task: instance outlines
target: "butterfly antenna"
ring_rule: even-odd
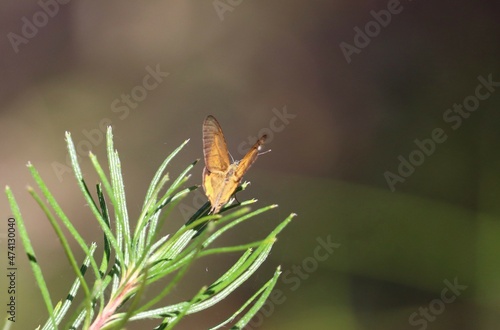
[[[235,161],[231,153],[229,153],[230,156],[233,164]]]
[[[258,153],[258,156],[265,154],[272,151],[271,150],[270,148],[269,150],[267,150],[263,152]]]

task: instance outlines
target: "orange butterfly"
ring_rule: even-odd
[[[224,136],[220,125],[214,116],[208,115],[204,121],[203,126],[203,146],[205,165],[203,172],[203,180],[202,185],[206,195],[211,203],[211,208],[210,212],[214,214],[218,213],[221,207],[228,202],[244,175],[257,158],[261,145],[266,141],[267,135],[262,135],[247,153],[241,161],[230,162],[229,154]]]

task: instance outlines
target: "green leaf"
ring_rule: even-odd
[[[230,230],[237,230],[239,225],[277,207],[272,205],[252,211],[247,206],[257,201],[253,199],[233,205],[234,198],[222,208],[220,214],[209,215],[210,203],[206,203],[190,217],[186,223],[172,233],[162,233],[164,223],[171,220],[174,209],[180,201],[199,187],[195,185],[189,187],[185,186],[197,161],[191,163],[167,186],[169,178],[165,173],[167,166],[187,143],[187,140],[165,159],[151,181],[138,219],[129,219],[125,190],[125,184],[118,152],[114,148],[112,130],[107,128],[107,156],[109,164],[109,176],[105,172],[95,156],[90,153],[89,157],[100,181],[96,186],[96,198],[92,196],[81,171],[76,151],[70,133],[66,133],[68,151],[78,187],[102,231],[103,237],[102,259],[99,266],[94,254],[97,246],[94,242],[89,246],[51,193],[34,166],[28,166],[34,180],[41,191],[40,195],[30,188],[29,192],[43,211],[57,236],[76,277],[65,299],[60,299],[54,308],[41,268],[38,263],[19,209],[10,188],[6,187],[6,194],[19,227],[19,234],[30,259],[30,263],[49,315],[43,330],[62,328],[82,329],[95,328],[106,329],[125,328],[129,322],[148,318],[161,320],[156,329],[174,329],[185,316],[205,310],[221,302],[250,278],[268,257],[278,235],[292,219],[293,214],[278,224],[274,230],[262,239],[251,242],[242,242],[234,246],[212,246],[222,235]],[[229,253],[240,253],[239,259],[209,286],[200,288],[196,294],[186,301],[166,305],[160,302],[181,282],[195,261],[208,255],[222,257]],[[279,273],[279,267],[273,278],[263,285],[250,299],[225,321],[213,329],[223,327],[243,315],[234,327],[243,327],[265,302],[276,283]],[[70,238],[74,239],[86,255],[80,268],[70,244]],[[168,279],[161,291],[148,290],[147,300],[143,295],[152,283]],[[92,270],[94,277],[83,278],[89,266]],[[85,297],[75,299],[80,288]],[[244,182],[236,191],[243,189],[249,184]],[[132,221],[135,231],[130,230]]]

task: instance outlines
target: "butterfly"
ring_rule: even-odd
[[[213,115],[208,115],[203,122],[203,148],[205,165],[202,177],[203,178],[202,185],[206,195],[211,203],[210,213],[214,214],[218,213],[222,206],[227,203],[233,194],[244,175],[257,158],[260,149],[267,137],[266,135],[261,136],[245,155],[242,160],[231,163],[227,146],[221,126]]]

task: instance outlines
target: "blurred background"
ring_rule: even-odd
[[[35,185],[25,164],[32,161],[70,218],[89,241],[101,242],[101,235],[68,167],[64,131],[71,131],[89,186],[98,182],[87,156],[89,149],[105,162],[104,129],[111,124],[120,155],[131,218],[138,216],[148,184],[163,159],[186,139],[192,139],[168,170],[174,178],[191,162],[202,157],[201,123],[209,113],[219,118],[233,157],[239,160],[255,137],[267,132],[272,152],[261,156],[244,178],[252,183],[238,199],[258,198],[257,207],[277,203],[280,207],[222,238],[225,245],[259,240],[291,212],[299,214],[280,236],[269,259],[249,282],[212,310],[187,317],[178,329],[206,329],[225,319],[271,277],[276,265],[281,265],[284,273],[277,286],[275,296],[255,318],[248,329],[464,329],[498,329],[500,325],[500,223],[500,138],[499,3],[492,1],[309,1],[305,2],[228,0],[202,1],[53,1],[4,1],[0,6],[1,63],[0,86],[0,184],[11,186],[19,203],[55,301],[64,297],[74,277],[47,219],[26,191],[26,185]],[[47,314],[23,250],[18,240],[17,320],[12,329],[32,329],[45,321]],[[201,259],[167,302],[183,301],[214,280],[234,261],[234,256]],[[188,213],[205,201],[199,191],[187,197],[167,225],[166,232],[182,226]],[[0,241],[5,252],[7,220],[11,213],[5,196],[0,198]],[[201,184],[202,163],[197,164],[188,185]],[[6,303],[6,276],[0,277],[1,306]],[[129,329],[151,328],[154,323],[135,323]],[[6,270],[6,253],[1,253],[1,263]]]

